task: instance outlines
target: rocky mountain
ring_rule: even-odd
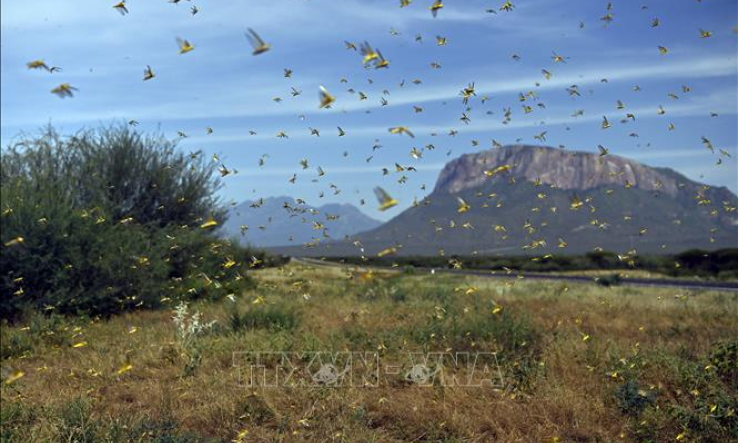
[[[241,243],[261,247],[269,247],[287,245],[298,245],[320,239],[325,240],[329,238],[339,239],[375,228],[382,223],[366,215],[350,204],[328,204],[315,208],[288,196],[261,199],[257,201],[246,201],[232,208],[229,212],[229,217],[221,229],[222,236],[237,238]]]
[[[613,155],[601,156],[589,153],[533,146],[519,145],[472,154],[464,155],[448,163],[440,174],[434,192],[457,193],[490,183],[485,172],[500,166],[510,166],[506,172],[517,180],[536,182],[563,190],[577,190],[584,191],[603,186],[616,186],[628,183],[639,189],[657,191],[672,197],[676,196],[678,192],[677,176],[668,170],[661,170],[649,167],[632,160]]]
[[[639,253],[672,253],[692,248],[712,249],[738,246],[738,198],[726,188],[697,183],[670,169],[650,167],[626,158],[536,146],[512,145],[473,154],[464,155],[447,164],[440,174],[433,192],[423,200],[376,229],[362,233],[349,241],[322,243],[320,247],[285,250],[288,254],[315,255],[337,255],[374,254],[389,247],[396,247],[399,254],[411,255],[460,254],[528,254],[535,255],[584,253],[598,248],[621,253],[635,250]],[[463,210],[460,198],[469,208]]]

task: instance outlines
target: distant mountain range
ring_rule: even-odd
[[[274,251],[292,255],[372,255],[393,246],[402,255],[473,254],[575,254],[601,249],[623,253],[634,250],[640,253],[673,253],[692,248],[713,249],[738,246],[738,198],[725,187],[713,187],[695,182],[668,168],[653,168],[619,156],[594,154],[539,146],[511,145],[474,154],[464,155],[448,163],[441,172],[432,193],[385,224],[344,241],[328,241],[309,247],[280,248]],[[463,206],[460,199],[466,203],[468,210],[459,210]]]
[[[259,247],[268,247],[290,245],[299,245],[320,239],[339,239],[378,227],[382,223],[366,215],[350,204],[327,204],[316,208],[289,197],[283,196],[243,202],[230,210],[228,219],[221,229],[222,236],[238,238],[241,243]]]

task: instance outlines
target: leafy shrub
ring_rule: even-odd
[[[175,144],[159,135],[144,136],[126,127],[114,126],[63,137],[49,127],[37,137],[26,137],[3,150],[0,171],[0,192],[2,196],[2,211],[0,217],[0,318],[15,320],[30,309],[72,315],[108,316],[133,309],[160,307],[163,298],[221,297],[250,284],[242,266],[255,253],[216,238],[213,232],[199,227],[207,220],[223,221],[226,212],[214,194],[220,186],[216,164],[207,161],[200,155],[189,155],[176,151]],[[236,266],[223,266],[229,260],[240,264]]]

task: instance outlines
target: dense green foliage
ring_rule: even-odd
[[[461,266],[466,269],[495,270],[510,269],[527,272],[540,272],[637,269],[655,272],[671,276],[689,276],[710,277],[722,279],[738,279],[738,248],[729,248],[712,251],[690,250],[674,255],[650,255],[622,257],[610,252],[593,252],[578,256],[552,256],[543,258],[537,257],[513,256],[426,256],[372,257],[329,257],[330,260],[356,264],[384,266],[397,265],[409,268],[449,268]]]
[[[0,218],[1,235],[0,318],[14,319],[30,308],[67,314],[108,315],[136,308],[154,308],[169,300],[207,296],[219,297],[235,291],[248,281],[242,267],[252,254],[228,242],[218,241],[210,229],[200,228],[203,223],[212,219],[222,223],[226,212],[214,195],[220,184],[217,165],[198,156],[175,151],[175,143],[160,136],[145,136],[126,127],[116,126],[62,137],[49,127],[37,137],[23,137],[3,151],[1,175],[2,214]],[[237,265],[223,266],[228,261],[235,261]]]

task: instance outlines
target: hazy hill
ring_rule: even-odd
[[[292,244],[297,245],[311,241],[316,238],[327,239],[326,234],[335,239],[342,239],[346,236],[372,229],[380,225],[380,222],[366,215],[350,204],[327,204],[316,208],[297,201],[290,197],[282,196],[253,201],[246,201],[232,208],[229,212],[229,218],[222,228],[224,236],[239,238],[243,244],[249,244],[262,247],[288,245]],[[241,226],[249,228],[242,231]]]
[[[350,255],[362,253],[357,245],[363,246],[365,254],[373,254],[392,245],[402,245],[399,254],[437,255],[441,249],[447,254],[522,254],[559,254],[588,252],[598,248],[620,252],[636,249],[640,253],[677,252],[691,248],[713,249],[738,246],[738,198],[725,187],[714,188],[692,181],[670,169],[649,167],[632,160],[612,155],[602,157],[596,154],[527,145],[515,145],[462,156],[448,163],[441,172],[433,192],[423,201],[379,227],[356,236],[357,244],[348,241],[323,244],[316,248],[281,251],[297,255]],[[472,208],[459,214],[459,197],[464,199]],[[490,176],[484,172],[505,166],[505,170]]]

